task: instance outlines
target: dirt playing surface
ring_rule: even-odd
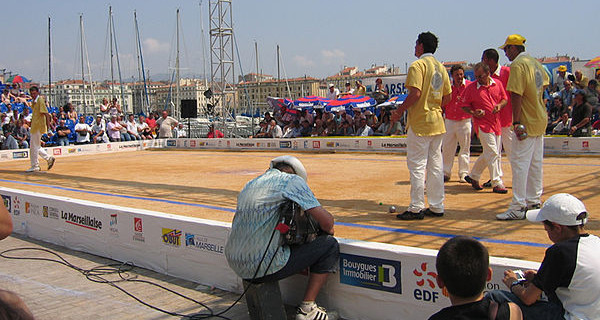
[[[448,235],[467,235],[489,239],[484,242],[494,256],[541,261],[546,249],[535,244],[551,244],[542,225],[523,221],[497,221],[494,216],[506,210],[512,196],[510,165],[503,157],[504,182],[509,191],[506,195],[494,194],[490,188],[475,192],[469,184],[458,183],[455,164],[452,180],[446,184],[445,216],[441,218],[427,218],[417,221],[399,221],[387,209],[394,204],[399,212],[404,212],[409,202],[410,186],[405,156],[394,154],[337,153],[333,154],[289,153],[298,157],[307,168],[309,185],[323,206],[333,214],[339,223],[336,227],[336,236],[346,238],[437,249],[446,241]],[[29,166],[29,160],[4,162],[0,171],[0,186],[157,211],[229,222],[232,220],[237,194],[248,181],[262,173],[268,168],[269,160],[283,153],[252,152],[167,151],[139,151],[59,158],[51,171],[29,174],[23,173]],[[544,162],[544,200],[553,194],[561,192],[570,193],[583,200],[591,216],[586,229],[593,234],[600,235],[599,212],[595,209],[600,207],[600,162],[598,158],[578,157],[545,157]],[[487,171],[480,182],[487,181]],[[41,160],[43,171],[46,164]]]

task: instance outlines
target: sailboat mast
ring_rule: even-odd
[[[279,96],[281,95],[280,82],[281,82],[280,75],[280,62],[279,45],[277,45],[277,75],[278,79],[277,86],[277,95]]]
[[[110,88],[111,92],[111,100],[115,97],[114,92],[114,79],[113,58],[114,60],[113,48],[112,17],[112,8],[113,7],[109,6],[109,32],[110,52],[110,64],[111,80],[111,84]]]
[[[177,9],[177,13],[176,36],[176,67],[175,65],[176,71],[176,97],[175,110],[171,113],[174,115],[178,115],[178,111],[180,110],[180,60],[179,62],[180,52],[179,34],[180,28],[180,22],[179,9]]]
[[[124,90],[123,84],[122,75],[120,67],[120,63],[118,49],[117,41],[115,31],[114,23],[114,19],[111,19],[111,29],[113,34],[115,51],[117,64],[117,68],[119,79],[120,88],[120,92],[122,108],[124,108],[125,107]]]
[[[51,18],[52,17],[48,16],[48,85],[49,87],[48,102],[51,107],[52,103],[52,73],[51,69],[52,65],[51,54]]]
[[[143,96],[141,100],[142,102],[142,107],[141,111],[147,114],[149,113],[149,109],[150,105],[149,100],[146,77],[144,66],[143,55],[141,41],[137,19],[136,11],[134,11],[134,17],[136,34],[138,53],[138,59],[139,67],[138,71],[141,75],[141,79],[143,82]]]
[[[84,113],[87,113],[87,107],[85,91],[85,82],[84,61],[84,48],[83,27],[83,16],[84,15],[80,14],[80,48],[81,64],[82,86],[82,102]]]
[[[256,64],[256,74],[257,92],[257,96],[260,97],[256,100],[260,99],[261,95],[260,88],[260,80],[259,67],[259,63],[258,48],[256,40],[255,42],[255,46]],[[254,124],[254,118],[255,110],[251,109],[251,110],[253,121],[252,123]],[[251,106],[255,104],[253,103],[252,103]]]

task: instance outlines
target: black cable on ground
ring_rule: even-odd
[[[213,310],[203,303],[173,290],[153,282],[145,280],[137,279],[137,275],[131,275],[130,273],[134,268],[133,264],[127,262],[102,265],[88,269],[81,268],[69,262],[58,254],[48,249],[40,248],[23,247],[10,249],[0,252],[0,256],[7,259],[24,260],[47,261],[61,264],[77,271],[84,275],[88,280],[93,282],[107,284],[119,290],[140,303],[154,310],[173,316],[182,317],[185,319],[199,319],[218,318],[230,320],[231,319],[222,315],[229,310],[242,299],[243,294],[230,306],[224,310],[215,314]],[[190,301],[206,309],[208,313],[182,314],[165,310],[150,304],[142,300],[121,287],[117,283],[136,282],[152,285]],[[8,253],[20,252],[24,251],[33,251],[46,253],[56,257],[56,258],[13,256]],[[109,280],[104,277],[115,274],[119,276],[119,280]]]

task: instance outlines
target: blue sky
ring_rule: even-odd
[[[431,31],[439,37],[440,43],[436,56],[443,61],[478,61],[484,49],[501,45],[508,34],[519,33],[527,38],[527,49],[533,56],[552,56],[566,54],[584,59],[590,59],[600,54],[596,38],[600,32],[600,25],[597,21],[599,11],[597,0],[583,0],[574,2],[556,1],[451,1],[435,0],[414,2],[386,0],[377,1],[305,0],[300,1],[278,0],[233,0],[233,21],[240,58],[236,60],[235,74],[252,72],[256,71],[254,42],[258,42],[260,70],[265,73],[277,76],[276,45],[281,46],[282,77],[312,76],[320,78],[335,74],[344,66],[356,66],[362,70],[374,64],[399,65],[404,72],[405,65],[413,61],[414,42],[419,32]],[[203,74],[202,36],[208,43],[208,0],[198,1],[164,0],[136,0],[107,2],[102,0],[33,1],[7,1],[2,7],[5,28],[0,67],[42,82],[47,82],[47,16],[52,17],[53,79],[79,79],[81,75],[79,44],[79,14],[83,14],[89,58],[94,80],[110,78],[107,34],[108,6],[112,4],[123,79],[130,80],[137,73],[132,11],[136,10],[143,44],[144,62],[151,75],[167,74],[174,64],[176,9],[180,7],[183,39],[181,46],[181,65],[183,73]],[[201,20],[204,24],[205,35],[201,35]],[[501,51],[501,63],[508,63]]]

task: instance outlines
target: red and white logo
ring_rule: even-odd
[[[320,141],[313,141],[313,148],[318,149],[320,148]]]
[[[437,273],[432,271],[428,271],[428,263],[424,262],[425,263],[421,263],[420,268],[414,268],[413,273],[418,279],[415,283],[420,287],[428,287],[431,289],[441,289],[437,285],[436,281],[437,277]],[[443,287],[442,294],[448,298],[448,291]]]
[[[143,232],[142,219],[140,218],[134,217],[134,231],[137,232]]]

